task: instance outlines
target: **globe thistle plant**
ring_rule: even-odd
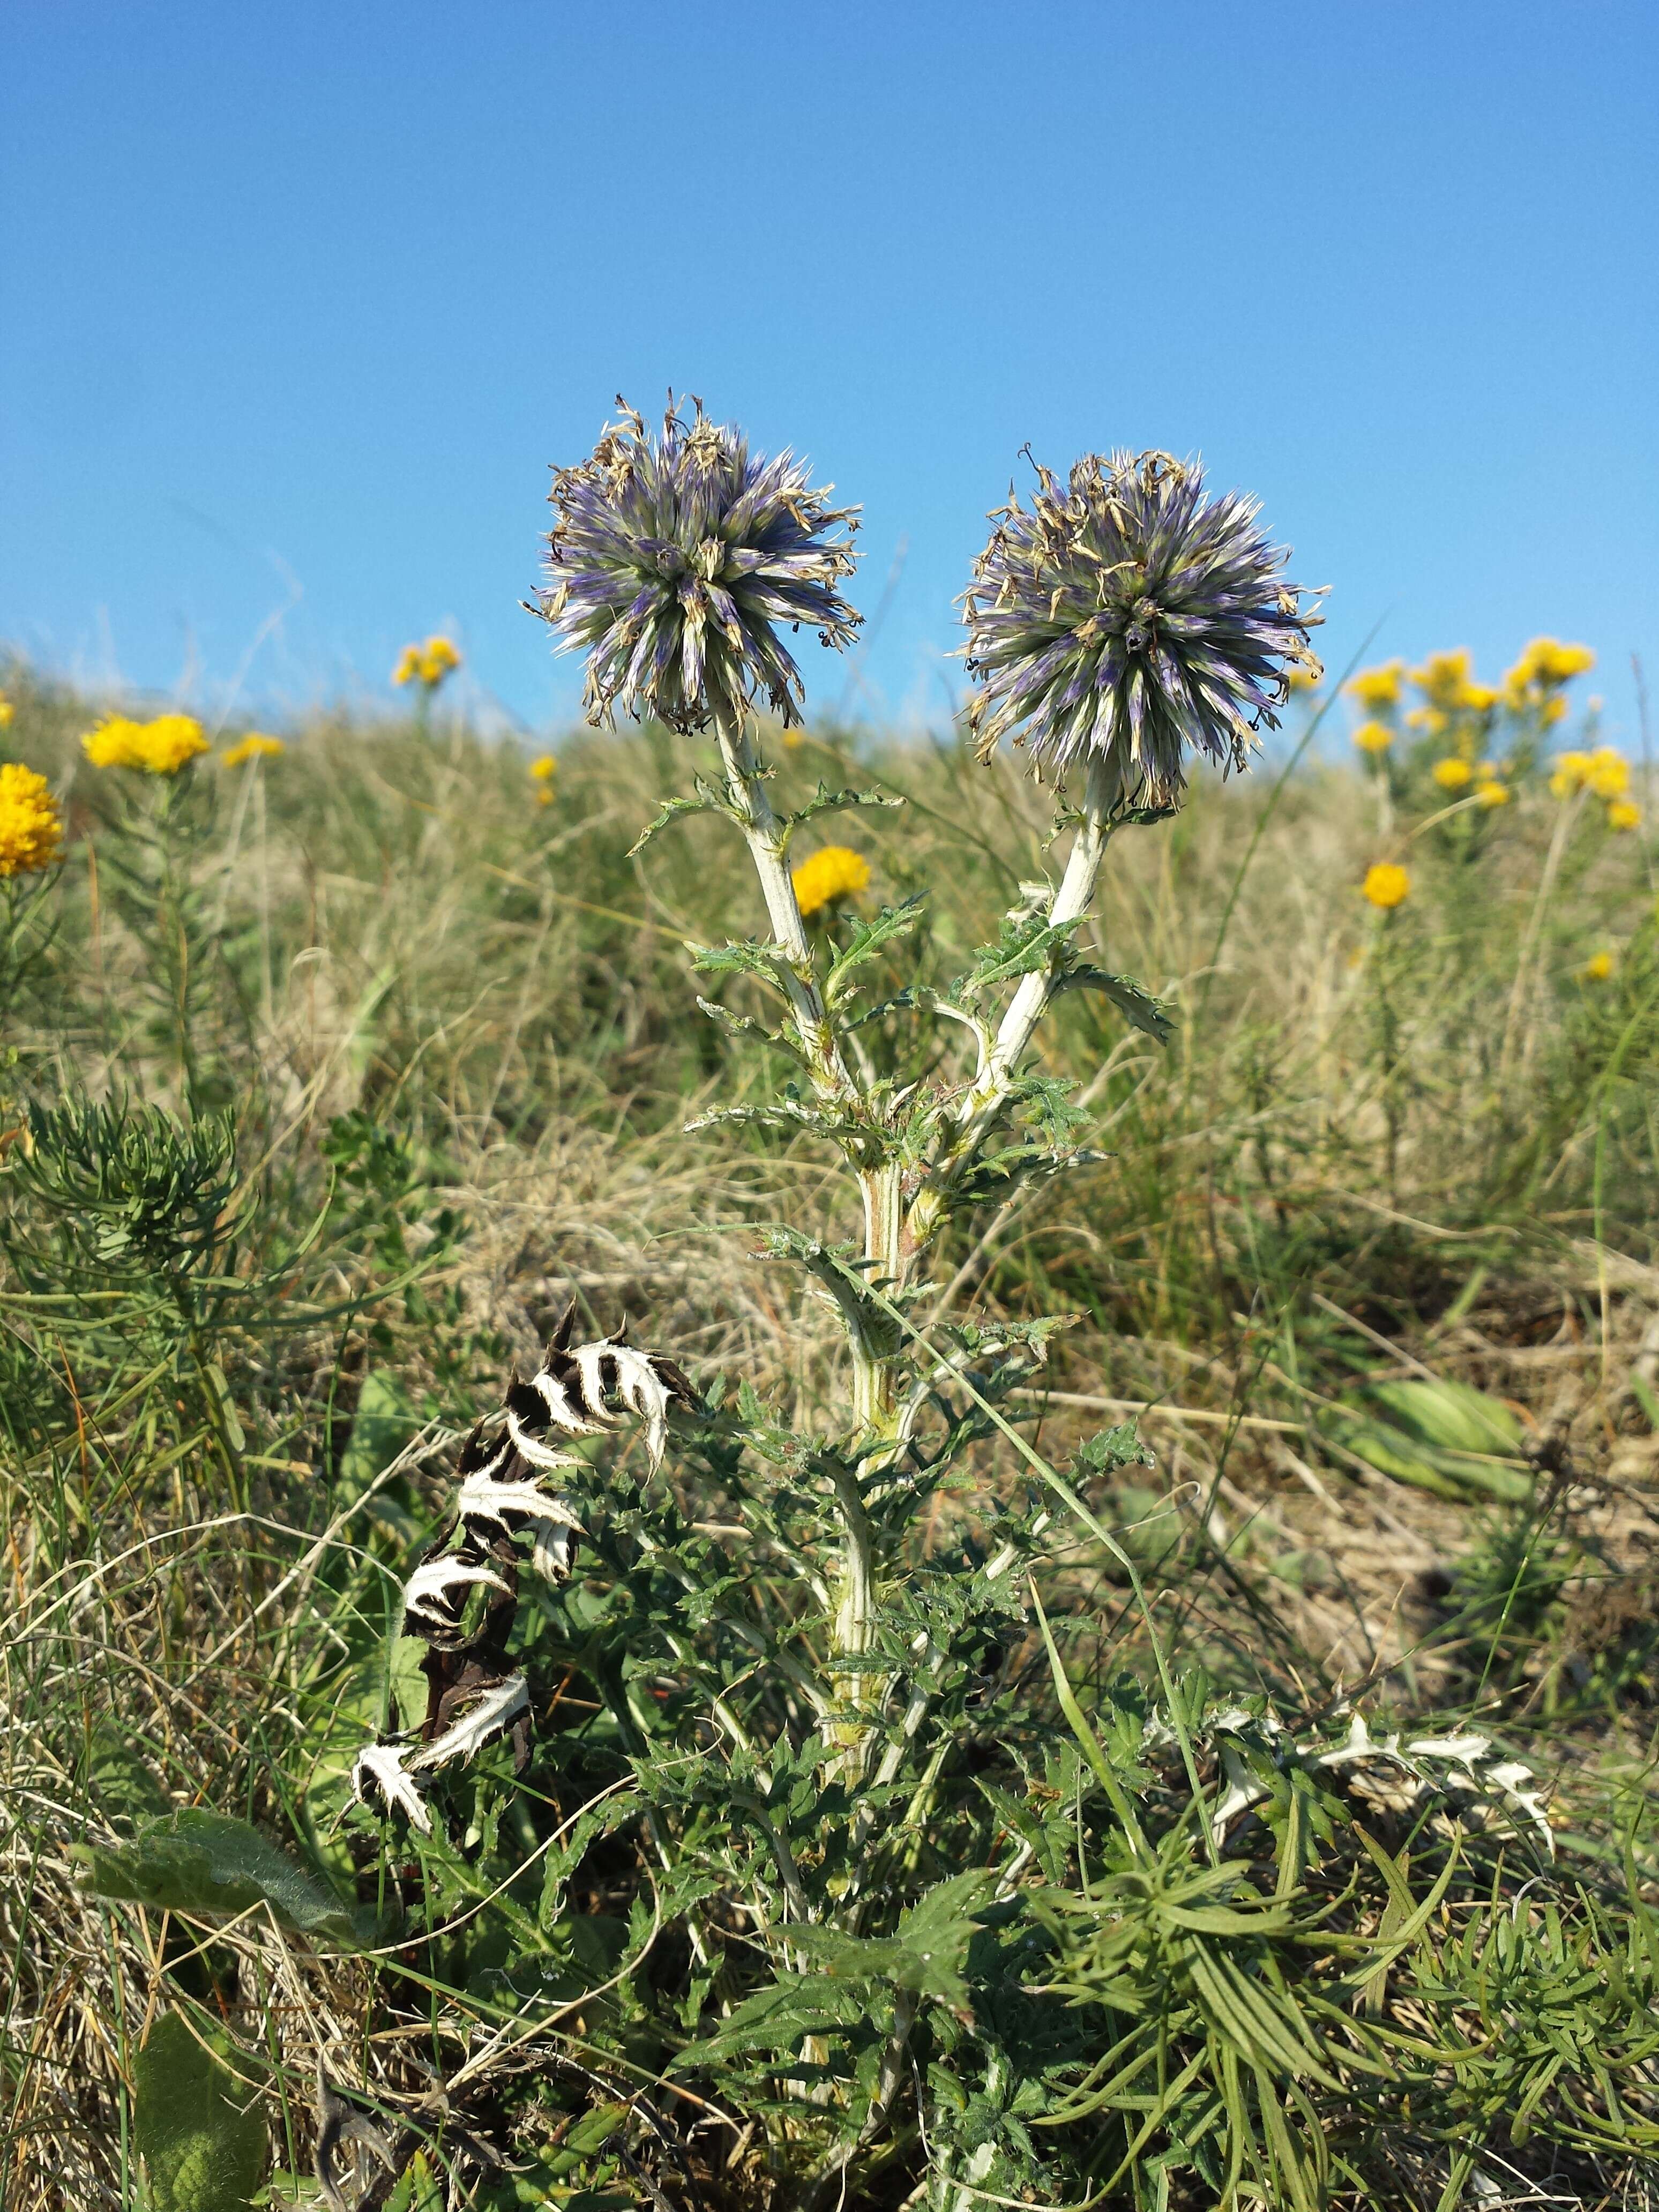
[[[749,725],[750,708],[761,699],[786,726],[799,722],[805,693],[800,672],[778,631],[812,627],[825,647],[845,648],[862,620],[836,589],[854,566],[855,508],[834,507],[787,451],[773,459],[754,455],[740,430],[710,421],[696,398],[689,424],[670,398],[660,435],[653,439],[638,413],[626,406],[585,463],[556,471],[550,498],[557,519],[548,540],[549,584],[535,606],[565,647],[587,653],[584,702],[590,722],[611,726],[617,705],[636,719],[653,717],[681,733],[713,727],[721,754],[725,810],[741,825],[759,879],[798,1044],[820,1095],[846,1098],[853,1088],[844,1058],[835,1043],[787,856],[791,828],[772,809]]]
[[[622,422],[607,426],[587,461],[556,471],[550,498],[557,519],[548,539],[548,584],[537,605],[565,647],[587,653],[585,705],[590,719],[611,726],[617,705],[638,720],[650,714],[678,731],[697,729],[720,715],[737,719],[758,697],[787,725],[798,722],[805,690],[799,666],[779,635],[780,627],[815,629],[825,646],[844,647],[861,620],[836,588],[854,567],[855,509],[833,507],[788,452],[770,459],[754,454],[739,429],[710,421],[696,398],[690,423],[670,405],[659,438],[624,402]]]
[[[1308,636],[1318,617],[1304,603],[1309,595],[1280,578],[1287,556],[1257,526],[1257,503],[1235,494],[1207,496],[1202,469],[1157,451],[1133,456],[1122,451],[1079,459],[1064,486],[1044,467],[1029,511],[1014,497],[992,518],[996,526],[963,599],[968,666],[978,681],[969,719],[982,758],[1009,735],[1054,774],[1099,762],[1113,798],[1131,805],[1167,806],[1180,797],[1189,755],[1201,754],[1224,768],[1244,766],[1260,727],[1275,727],[1292,669],[1319,672]]]

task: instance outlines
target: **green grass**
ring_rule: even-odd
[[[448,2157],[477,2203],[791,2204],[813,2123],[734,2042],[723,2062],[752,2125],[722,2127],[663,2075],[696,2023],[692,1908],[653,1955],[514,2063],[513,1976],[547,1898],[568,1901],[570,1997],[613,1982],[652,1911],[637,1834],[597,1807],[556,1850],[549,1838],[610,1768],[581,1747],[605,1689],[574,1664],[541,1686],[573,1762],[493,1798],[492,1826],[421,1869],[343,1815],[349,1759],[393,1694],[397,1581],[441,1520],[450,1449],[572,1297],[597,1329],[630,1316],[704,1382],[723,1370],[811,1428],[842,1395],[835,1329],[757,1245],[769,1225],[846,1235],[829,1161],[810,1144],[684,1123],[775,1089],[781,1073],[696,1013],[685,949],[754,929],[754,890],[720,822],[694,817],[629,858],[639,828],[706,763],[662,733],[571,740],[542,808],[519,754],[456,728],[319,720],[266,768],[141,783],[78,761],[87,704],[13,670],[8,748],[59,785],[72,837],[62,876],[9,909],[0,1187],[0,1469],[7,1602],[0,1638],[0,2193],[9,2212],[138,2203],[142,2058],[161,2018],[194,2021],[210,2102],[259,2100],[276,2172],[310,2173],[319,2063],[380,2117],[406,2211]],[[1178,1027],[1165,1051],[1089,993],[1063,998],[1042,1048],[1093,1114],[1094,1164],[979,1217],[943,1256],[934,1312],[975,1295],[1005,1317],[1079,1316],[1026,1400],[1031,1445],[1053,1464],[1137,1407],[1157,1464],[1084,1466],[1089,1505],[1146,1577],[1144,1613],[1112,1549],[1056,1531],[1042,1585],[1055,1639],[1013,1649],[1007,1695],[1083,1732],[1067,1767],[986,1781],[1052,1884],[1046,1952],[984,1924],[956,1972],[1001,1995],[958,2008],[981,2069],[947,2144],[897,2125],[848,2203],[1115,2201],[1143,2206],[1518,2197],[1647,2202],[1659,2137],[1652,2040],[1659,1426],[1659,956],[1650,845],[1530,781],[1507,808],[1421,829],[1444,799],[1407,769],[1385,823],[1378,786],[1313,764],[1198,787],[1181,817],[1114,846],[1097,934],[1104,961],[1164,998]],[[1340,1741],[1347,1699],[1407,1733],[1477,1727],[1547,1783],[1559,1857],[1405,1802],[1366,1817],[1290,1783],[1237,1840],[1267,1905],[1206,1870],[1181,1769],[1140,1764],[1123,1717],[1156,1691],[1155,1626],[1210,1789],[1246,1756],[1213,1717],[1227,1699],[1267,1698],[1312,1745]],[[820,732],[778,754],[781,794],[852,781],[908,801],[832,832],[870,854],[873,902],[927,892],[923,979],[957,968],[1043,864],[1047,810],[1013,769]],[[336,1943],[254,1894],[235,1920],[89,1888],[85,1859],[171,1807],[248,1817],[366,1919]],[[1025,1474],[994,1431],[971,1446],[975,1490],[934,1498],[921,1542],[944,1557]],[[1139,1810],[1144,1850],[1083,1815],[1091,1757]],[[1406,851],[1413,893],[1384,921],[1358,893],[1368,862]],[[176,2139],[144,2151],[157,2200],[186,2205],[194,2168]],[[1051,2100],[1027,2129],[997,2083],[1028,2047]],[[723,1492],[680,1471],[685,1519],[720,1524]],[[926,2195],[932,2155],[967,2181]],[[466,2164],[468,2139],[526,2170]]]

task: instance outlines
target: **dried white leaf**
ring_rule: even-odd
[[[453,1556],[443,1556],[418,1565],[405,1584],[404,1601],[407,1612],[418,1618],[428,1619],[440,1627],[449,1627],[468,1587],[486,1585],[507,1594],[509,1586],[493,1569],[483,1564],[465,1561]]]
[[[395,1745],[378,1742],[365,1746],[357,1755],[351,1771],[351,1789],[355,1802],[366,1802],[365,1784],[372,1782],[387,1805],[403,1811],[413,1826],[424,1835],[432,1833],[429,1813],[414,1783],[404,1769],[404,1751]]]
[[[419,1771],[475,1756],[496,1733],[529,1707],[527,1688],[524,1675],[514,1674],[481,1693],[475,1703],[435,1741],[421,1747],[411,1756],[410,1765]]]
[[[483,1520],[512,1534],[516,1522],[556,1521],[580,1531],[580,1521],[562,1499],[547,1495],[540,1489],[538,1478],[504,1482],[495,1480],[488,1468],[467,1475],[457,1499],[456,1510],[462,1521]],[[567,1468],[580,1464],[573,1458],[562,1455],[560,1463]]]

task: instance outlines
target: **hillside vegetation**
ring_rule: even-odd
[[[762,919],[728,824],[698,814],[635,840],[710,759],[664,731],[573,737],[537,764],[442,705],[403,720],[321,715],[237,759],[96,767],[80,742],[103,709],[15,665],[0,749],[46,777],[64,824],[62,862],[0,882],[0,1505],[6,1601],[0,1626],[0,2195],[10,2212],[269,2203],[684,2206],[1292,2203],[1649,2203],[1659,2172],[1659,1845],[1653,1753],[1659,1638],[1659,933],[1642,767],[1613,772],[1591,720],[1540,725],[1496,767],[1460,748],[1455,709],[1346,758],[1350,712],[1238,780],[1199,775],[1182,811],[1113,846],[1088,942],[1162,1005],[1169,1042],[1098,991],[1062,995],[1038,1049],[1089,1118],[1074,1173],[1012,1185],[947,1233],[916,1328],[962,1313],[1036,1351],[916,1522],[916,1572],[988,1544],[1030,1479],[1007,1425],[1076,1488],[1090,1518],[1019,1522],[1030,1583],[964,1662],[936,1759],[893,1818],[893,1908],[830,1942],[816,1900],[851,1880],[812,1825],[840,1787],[779,1705],[722,1783],[673,1779],[669,1749],[718,1732],[714,1619],[737,1587],[810,1650],[813,1606],[772,1589],[775,1480],[732,1438],[832,1427],[848,1385],[821,1285],[775,1256],[854,1234],[825,1146],[764,1121],[686,1125],[777,1097],[791,1071],[750,1035],[753,981],[689,964]],[[626,1443],[591,1570],[520,1614],[535,1730],[521,1774],[503,1738],[449,1795],[429,1843],[349,1791],[353,1759],[410,1695],[398,1587],[447,1521],[457,1447],[574,1307],[584,1339],[629,1323],[690,1378],[705,1425],[657,1478]],[[780,808],[847,785],[891,801],[800,832],[868,863],[824,930],[926,898],[890,989],[941,988],[1046,872],[1051,803],[1013,762],[821,727],[765,738]],[[636,1513],[653,1480],[703,1598],[665,1595]],[[772,1923],[785,2027],[766,2043],[754,1962]]]

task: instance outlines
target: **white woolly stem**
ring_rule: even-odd
[[[945,1130],[923,1189],[911,1212],[911,1231],[917,1243],[926,1243],[942,1222],[939,1186],[973,1157],[1011,1094],[1018,1067],[1052,998],[1060,962],[1052,956],[1046,964],[1023,977],[1003,1017],[985,1062]],[[1097,756],[1091,757],[1079,823],[1062,878],[1045,919],[1050,927],[1079,920],[1091,907],[1110,833],[1109,813],[1120,786],[1115,771]]]
[[[857,1095],[857,1087],[845,1064],[815,975],[811,948],[787,859],[787,833],[769,802],[746,730],[738,719],[718,713],[714,720],[730,799],[738,811],[766,903],[774,942],[783,951],[780,973],[816,1085],[823,1096],[844,1100]]]

